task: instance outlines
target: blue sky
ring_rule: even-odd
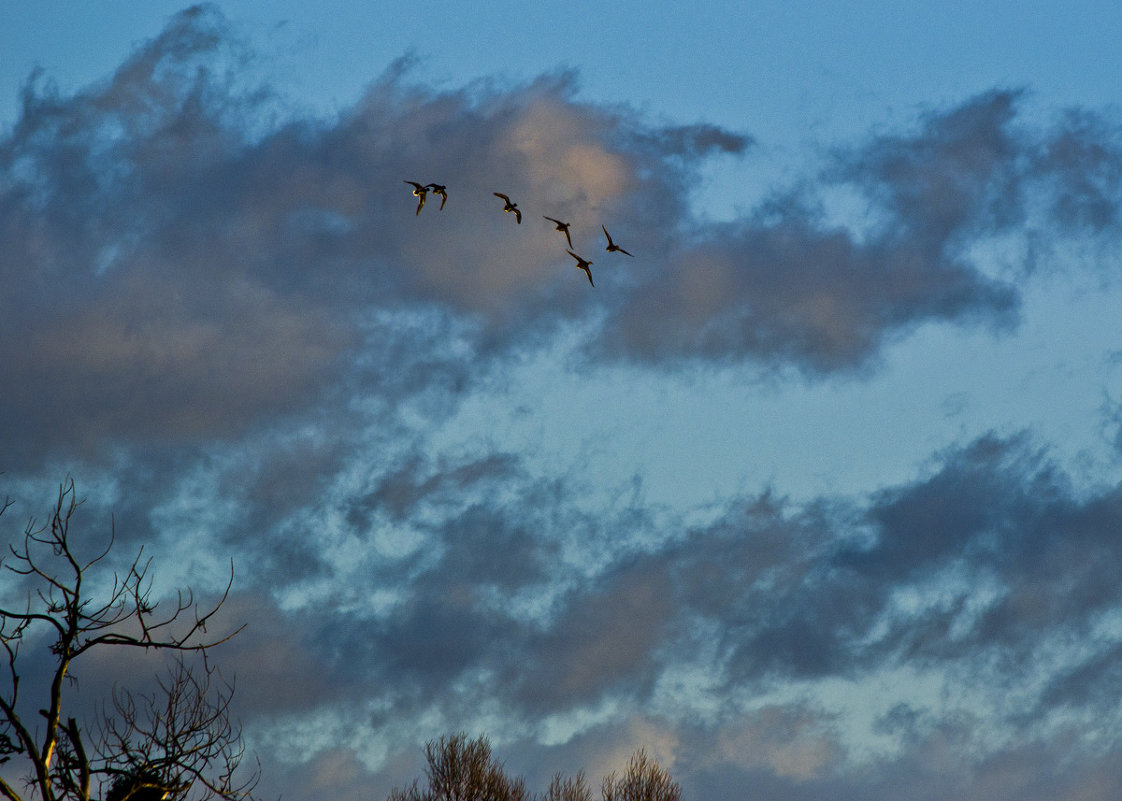
[[[270,792],[293,798],[377,799],[417,774],[424,741],[451,732],[488,733],[508,766],[542,788],[556,770],[602,776],[644,746],[698,799],[1112,798],[1122,789],[1122,720],[1115,697],[1122,650],[1122,600],[1113,569],[1122,555],[1121,122],[1117,100],[1122,13],[1108,3],[865,3],[557,4],[377,8],[365,3],[108,4],[6,4],[0,15],[0,373],[0,458],[12,534],[73,474],[94,533],[114,523],[121,549],[143,546],[158,559],[161,585],[219,589],[231,558],[238,572],[229,618],[250,626],[220,657],[238,677],[238,708]],[[404,179],[447,184],[447,209],[430,202],[419,215]],[[572,221],[575,252],[593,260],[591,288],[544,214]],[[493,193],[508,192],[525,214],[518,226]],[[634,255],[605,253],[601,223]]]

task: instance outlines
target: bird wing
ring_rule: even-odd
[[[494,195],[502,199],[507,203],[510,203],[510,198],[504,194],[497,192],[493,192]]]

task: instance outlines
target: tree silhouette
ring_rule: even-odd
[[[673,780],[668,772],[647,756],[644,750],[640,749],[632,756],[622,776],[613,773],[604,779],[602,785],[602,793],[603,801],[681,801],[681,787]]]
[[[570,779],[556,773],[546,792],[536,796],[528,793],[523,778],[507,776],[502,763],[495,759],[488,739],[483,735],[471,741],[464,732],[428,742],[425,747],[427,785],[423,787],[417,779],[406,789],[393,789],[386,801],[592,801],[592,794],[582,771]],[[604,779],[601,786],[603,801],[681,801],[681,788],[661,766],[640,749],[631,758],[623,775],[612,774]]]
[[[173,604],[163,609],[151,597],[150,561],[139,552],[125,571],[112,573],[110,582],[100,579],[115,536],[92,558],[82,559],[70,526],[79,503],[72,478],[61,484],[49,522],[39,527],[33,518],[0,565],[29,586],[23,609],[0,608],[0,654],[7,656],[6,681],[0,677],[0,765],[18,757],[27,765],[23,794],[5,777],[0,775],[0,795],[12,801],[90,801],[95,782],[105,801],[158,801],[183,798],[236,800],[249,797],[258,779],[256,770],[247,778],[234,778],[243,757],[240,732],[229,720],[230,685],[224,682],[206,657],[209,651],[238,632],[208,638],[206,629],[228,596],[234,575],[215,604],[200,608],[190,591],[180,592]],[[64,716],[75,681],[72,666],[93,651],[171,652],[176,658],[154,692],[144,696],[119,685],[102,705],[93,725],[83,728],[75,717]],[[38,699],[21,697],[21,646],[42,640],[32,635],[45,632],[49,638],[50,673]],[[7,498],[0,507],[0,517],[12,504]]]
[[[470,741],[464,732],[427,743],[426,752],[428,786],[422,790],[417,781],[404,790],[394,789],[389,796],[389,801],[530,801],[522,778],[510,778],[505,772],[502,764],[493,757],[489,740],[484,736]]]
[[[566,778],[560,773],[555,774],[544,797],[544,801],[592,801],[592,793],[585,780],[584,774],[582,770],[575,777]]]

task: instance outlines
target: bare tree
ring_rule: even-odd
[[[508,777],[502,764],[492,754],[490,744],[485,735],[471,741],[464,732],[428,742],[425,747],[427,786],[423,788],[416,780],[406,789],[393,789],[386,801],[592,801],[592,793],[582,771],[571,779],[555,773],[546,793],[533,796],[527,792],[524,779]],[[681,788],[661,766],[640,749],[632,757],[623,775],[612,774],[602,781],[603,801],[681,801]]]
[[[464,732],[428,742],[425,749],[426,754],[428,787],[422,790],[417,781],[404,790],[394,789],[389,796],[389,801],[530,801],[523,779],[508,777],[502,764],[493,757],[489,740],[484,735],[471,741]]]
[[[566,778],[560,773],[555,774],[544,797],[544,801],[592,801],[592,793],[586,782],[584,773],[580,770],[575,777]]]
[[[90,801],[94,781],[107,801],[158,801],[191,797],[233,800],[249,797],[258,779],[256,770],[247,779],[234,779],[241,761],[240,732],[229,719],[230,685],[224,683],[206,658],[209,650],[236,635],[207,636],[207,627],[228,597],[234,575],[215,604],[200,608],[190,591],[179,592],[174,603],[162,609],[152,598],[151,560],[140,551],[124,572],[113,572],[111,586],[98,597],[92,588],[114,543],[112,531],[105,548],[88,560],[80,557],[70,526],[79,504],[70,478],[60,488],[49,522],[39,527],[33,518],[0,565],[31,584],[23,609],[0,608],[0,643],[7,658],[7,686],[0,685],[0,765],[17,756],[27,764],[24,793],[0,776],[0,795],[12,801]],[[74,716],[63,716],[75,678],[71,668],[87,651],[113,649],[168,652],[179,657],[151,695],[135,695],[127,688],[117,687],[92,726],[83,729]],[[42,629],[51,637],[51,669],[42,698],[22,699],[20,651]],[[6,499],[0,509],[0,516],[12,503]]]
[[[602,781],[602,793],[603,801],[681,801],[681,789],[666,770],[647,756],[644,750],[640,749],[631,758],[622,776],[612,773]]]

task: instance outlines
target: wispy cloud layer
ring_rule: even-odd
[[[630,720],[648,719],[643,738],[673,737],[671,755],[693,789],[731,798],[747,785],[786,798],[821,798],[843,787],[842,797],[889,797],[898,780],[928,786],[933,798],[947,798],[1004,779],[998,766],[1056,746],[1089,767],[1117,749],[1098,735],[1118,722],[1104,720],[1103,700],[1117,681],[1119,592],[1110,572],[1120,555],[1114,532],[1122,522],[1122,488],[1077,494],[1061,469],[1025,437],[988,437],[945,454],[929,473],[861,502],[825,501],[797,506],[770,495],[729,501],[724,515],[705,527],[673,526],[650,538],[652,519],[639,508],[610,520],[586,521],[573,511],[574,500],[501,460],[475,465],[413,466],[407,495],[419,499],[409,536],[387,543],[385,527],[354,518],[352,564],[334,569],[332,600],[274,612],[267,595],[256,594],[234,610],[251,620],[251,631],[223,655],[249,689],[243,708],[253,719],[295,721],[317,707],[391,752],[403,730],[429,737],[448,724],[496,728],[533,765],[579,762],[595,766],[601,739],[635,745]],[[544,751],[534,741],[550,732],[561,741]],[[1080,779],[1065,772],[1057,786],[1075,787]],[[884,749],[870,770],[865,748]],[[247,578],[268,586],[276,573]],[[939,770],[924,761],[939,752]],[[440,500],[441,488],[463,488]],[[1096,721],[1080,733],[1077,720]]]

